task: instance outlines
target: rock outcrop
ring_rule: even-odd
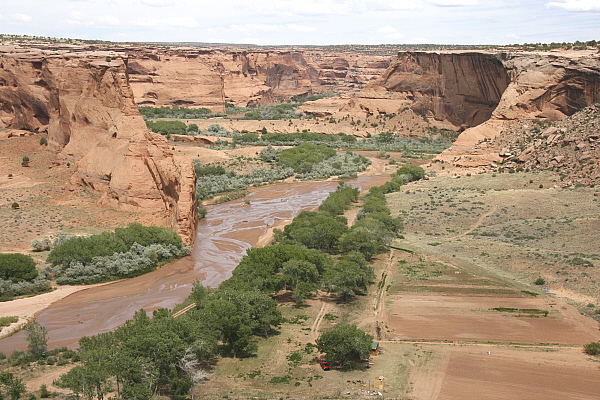
[[[408,107],[425,116],[441,127],[464,131],[450,148],[436,159],[461,167],[484,167],[501,160],[500,150],[491,140],[499,136],[500,141],[511,139],[503,136],[511,135],[510,125],[519,119],[559,121],[573,114],[582,108],[600,100],[600,55],[590,51],[565,53],[518,52],[514,53],[472,52],[401,52],[381,77],[370,84],[346,105],[346,109],[372,114],[396,112],[402,108]]]
[[[502,166],[506,169],[550,170],[560,173],[560,186],[583,185],[600,185],[600,104],[594,104],[583,109],[571,116],[557,122],[543,121],[534,121],[522,119],[509,127],[496,138],[495,144],[501,149],[500,155],[504,160]]]
[[[419,114],[453,125],[457,130],[475,126],[489,119],[510,82],[509,76],[501,61],[495,55],[480,53],[451,53],[405,52],[399,54],[382,76],[371,83],[357,96],[351,107],[361,107],[371,113],[384,112],[396,112],[402,107],[408,107]]]
[[[128,72],[136,101],[139,105],[205,107],[223,113],[226,102],[245,107],[288,100],[295,96],[306,96],[318,93],[354,93],[363,88],[368,81],[381,74],[389,64],[391,56],[383,54],[363,56],[359,54],[304,50],[222,48],[176,47],[160,48],[145,47],[124,49],[129,55]]]
[[[147,212],[165,211],[172,215],[174,227],[188,245],[193,241],[196,226],[195,179],[192,163],[175,159],[164,137],[149,132],[137,109],[127,77],[127,60],[126,55],[112,52],[80,52],[64,53],[13,49],[8,53],[0,48],[0,127],[48,132],[48,143],[59,151],[59,156],[65,162],[76,163],[77,167],[71,180],[102,193],[101,202],[114,207],[129,210]]]

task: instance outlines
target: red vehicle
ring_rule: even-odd
[[[321,367],[324,371],[329,371],[331,368],[330,363],[327,361],[320,361],[319,363]]]

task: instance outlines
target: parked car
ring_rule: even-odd
[[[324,371],[329,371],[331,368],[330,363],[327,361],[320,361],[319,363],[321,367]]]

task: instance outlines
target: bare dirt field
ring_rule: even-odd
[[[565,349],[554,351],[532,350],[508,348],[495,348],[488,352],[488,348],[468,347],[448,350],[449,359],[444,367],[445,371],[439,396],[440,399],[512,399],[516,398],[527,399],[596,399],[600,390],[600,371],[597,364],[584,357],[576,350]]]

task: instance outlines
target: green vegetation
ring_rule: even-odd
[[[141,309],[131,321],[111,332],[81,339],[78,355],[82,363],[60,378],[59,385],[72,390],[75,394],[101,398],[110,385],[116,383],[117,397],[147,399],[156,394],[181,399],[188,394],[192,387],[206,377],[210,362],[217,353],[234,357],[252,356],[258,350],[254,336],[270,336],[284,321],[273,296],[283,289],[290,290],[297,305],[301,304],[320,287],[337,293],[346,302],[358,291],[365,290],[374,277],[373,271],[359,251],[349,250],[337,259],[319,249],[334,251],[335,239],[348,232],[345,219],[340,216],[358,196],[358,190],[342,184],[324,203],[318,212],[301,213],[289,226],[293,226],[286,237],[285,231],[278,234],[285,241],[262,248],[250,248],[233,272],[232,276],[213,291],[196,282],[186,303],[197,305],[191,310],[175,319],[167,309],[156,310],[151,318]],[[340,324],[319,337],[318,348],[327,354],[331,361],[347,367],[351,361],[368,356],[372,337],[352,325]],[[402,226],[389,216],[383,193],[380,189],[370,191],[362,219],[382,222],[376,227],[388,226],[397,232]],[[302,361],[302,353],[298,351],[287,357],[291,368]],[[292,376],[288,374],[270,379],[273,384],[290,382]],[[205,168],[203,173],[224,172],[217,168]],[[376,229],[366,224],[359,229]],[[251,379],[260,375],[253,372]],[[311,235],[320,238],[318,243]]]
[[[6,316],[4,317],[0,317],[0,328],[5,327],[17,322],[19,318],[16,316]]]
[[[337,324],[331,331],[321,334],[317,341],[317,346],[320,352],[326,353],[327,359],[334,363],[341,365],[345,367],[349,366],[351,361],[357,361],[368,357],[369,355],[373,336],[367,334],[363,331],[359,329],[354,325],[346,324]]]
[[[146,121],[146,124],[149,130],[156,133],[167,136],[168,135],[176,134],[181,135],[186,135],[188,130],[188,126],[184,123],[180,121],[167,121],[161,120],[159,121]]]
[[[45,356],[47,352],[47,332],[46,328],[41,325],[36,321],[35,321],[27,325],[25,329],[27,333],[28,350],[37,360]]]
[[[540,286],[545,285],[546,283],[545,279],[541,277],[540,277],[535,280],[534,284]]]
[[[21,281],[31,281],[36,278],[38,274],[35,261],[29,256],[16,253],[14,254],[0,254],[0,280],[6,280],[15,283]]]
[[[589,355],[595,356],[600,354],[600,342],[591,342],[589,343],[584,345],[584,352]]]
[[[321,162],[336,155],[336,151],[326,146],[309,143],[303,143],[293,148],[285,149],[279,153],[279,158],[278,165],[284,167],[292,168],[294,172],[298,173],[311,171],[314,164]]]
[[[341,133],[337,135],[332,135],[309,132],[300,132],[296,133],[284,134],[269,133],[261,135],[254,133],[233,134],[233,145],[245,144],[257,146],[266,146],[270,145],[275,146],[297,146],[303,143],[310,143],[334,148],[338,148],[350,150],[370,150],[403,152],[406,157],[411,157],[415,154],[425,153],[430,154],[438,154],[451,146],[451,141],[439,135],[435,136],[419,138],[399,137],[388,132],[358,140],[353,136]]]
[[[536,309],[522,309],[506,307],[496,307],[489,310],[505,313],[511,313],[528,316],[533,316],[542,315],[547,318],[549,312],[548,310]]]
[[[332,215],[341,215],[350,208],[350,204],[358,200],[359,190],[350,186],[346,186],[345,184],[341,183],[336,191],[332,192],[320,205],[318,210],[326,212]]]
[[[169,107],[138,106],[138,108],[144,119],[172,118],[175,119],[196,119],[209,118],[222,116],[225,114],[213,113],[210,109],[204,108]]]
[[[157,266],[159,262],[163,262],[187,254],[188,249],[182,246],[181,239],[176,233],[168,229],[151,226],[147,227],[135,223],[123,228],[118,228],[113,232],[105,232],[87,237],[73,237],[57,245],[49,254],[47,261],[56,267],[54,271],[58,284],[88,284],[135,276],[148,272]]]
[[[276,229],[275,236],[275,242],[284,243],[293,243],[305,246],[311,248],[331,252],[336,252],[340,237],[348,231],[347,222],[346,218],[339,216],[334,216],[324,211],[316,212],[302,211],[289,225],[285,226],[283,232]]]
[[[333,149],[308,143],[297,147],[284,150],[280,152],[268,147],[264,150],[270,154],[261,153],[262,158],[274,161],[278,159],[276,167],[270,169],[256,168],[249,174],[237,174],[232,171],[228,171],[220,165],[201,164],[199,160],[194,160],[196,173],[199,178],[196,183],[197,196],[199,200],[209,199],[218,194],[244,190],[250,185],[258,186],[267,183],[273,183],[295,175],[294,166],[301,171],[296,174],[296,179],[321,179],[333,176],[346,176],[366,169],[370,162],[367,158],[351,153],[346,153],[338,156]]]

